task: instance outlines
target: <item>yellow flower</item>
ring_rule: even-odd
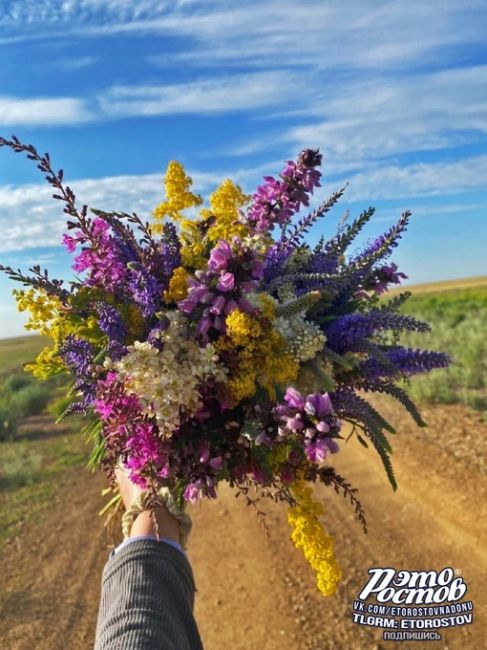
[[[248,346],[251,344],[251,340],[260,337],[262,333],[262,330],[258,320],[246,313],[238,309],[236,309],[232,312],[226,318],[227,335],[235,346]]]
[[[225,179],[210,197],[210,209],[203,209],[200,214],[204,219],[213,216],[215,221],[208,230],[207,236],[210,242],[214,243],[221,239],[230,240],[233,236],[244,237],[248,234],[248,230],[246,226],[239,222],[239,209],[245,205],[250,199],[250,196],[244,194],[239,186],[234,184],[230,179]]]
[[[64,370],[63,360],[58,356],[58,349],[68,335],[78,336],[95,343],[99,341],[102,336],[98,326],[97,319],[93,316],[84,318],[66,308],[58,297],[49,295],[41,289],[31,289],[27,290],[13,290],[19,311],[30,311],[29,319],[25,327],[28,330],[37,330],[40,334],[51,337],[54,344],[52,348],[46,347],[39,354],[34,362],[25,366],[25,369],[41,379],[45,379]]]
[[[206,267],[207,260],[204,254],[205,252],[205,245],[200,241],[196,241],[192,243],[185,243],[181,249],[181,259],[184,266],[188,269],[201,269]]]
[[[285,341],[278,332],[273,329],[269,322],[263,319],[259,319],[237,309],[226,317],[227,334],[217,341],[216,348],[223,357],[231,370],[225,390],[229,391],[228,400],[232,403],[237,404],[243,399],[254,396],[259,384],[267,391],[271,399],[275,399],[276,391],[276,385],[287,385],[296,379],[299,369],[298,365],[287,351]]]
[[[337,585],[341,578],[342,573],[336,562],[334,555],[334,542],[332,538],[327,536],[318,519],[324,512],[323,506],[312,499],[312,489],[301,479],[292,484],[292,491],[297,503],[295,507],[290,508],[288,515],[288,522],[293,528],[291,535],[292,540],[297,548],[303,549],[305,557],[317,575],[316,577],[318,589],[326,596],[332,595],[335,591]]]
[[[59,356],[57,356],[57,350],[54,348],[45,347],[41,351],[34,362],[24,365],[24,371],[32,373],[37,379],[45,380],[52,376],[65,370],[65,366]]]
[[[187,175],[181,163],[175,161],[171,161],[167,168],[164,181],[166,196],[166,200],[160,204],[155,208],[153,213],[156,220],[162,220],[166,215],[175,221],[179,221],[183,218],[181,212],[185,209],[201,205],[202,199],[199,195],[192,193],[190,190],[192,183],[191,177]],[[155,231],[160,230],[156,224]]]
[[[17,303],[17,307],[20,312],[29,311],[30,315],[27,323],[24,328],[27,330],[35,330],[44,335],[50,336],[53,324],[59,317],[62,306],[61,301],[56,297],[50,296],[41,290],[30,289],[28,290],[18,290],[14,289],[12,293],[15,298]]]
[[[169,283],[169,287],[164,294],[165,303],[175,303],[187,297],[188,291],[188,281],[189,275],[184,267],[180,266],[175,269]]]

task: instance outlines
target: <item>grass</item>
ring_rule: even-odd
[[[452,358],[452,365],[447,369],[434,371],[426,376],[412,378],[410,392],[415,399],[432,403],[451,404],[462,404],[481,411],[487,410],[487,282],[482,284],[478,278],[477,283],[461,287],[457,286],[434,292],[429,284],[427,291],[421,292],[418,287],[403,308],[403,312],[413,315],[430,323],[433,332],[426,334],[409,333],[401,338],[402,343],[411,347],[422,347],[447,352]]]
[[[68,429],[65,425],[60,435],[56,430],[56,426],[48,417],[37,429],[23,434],[22,429],[16,440],[0,443],[0,546],[9,538],[16,534],[25,520],[42,517],[48,510],[49,503],[63,477],[68,476],[73,467],[81,467],[87,464],[88,451],[84,438],[80,433],[81,423],[73,420]]]
[[[41,519],[48,511],[49,502],[55,494],[61,480],[69,475],[73,467],[81,467],[87,463],[88,449],[80,432],[82,424],[79,418],[72,419],[62,425],[55,425],[53,415],[58,415],[62,378],[56,378],[48,382],[40,382],[23,371],[22,364],[33,360],[48,341],[44,337],[29,336],[0,341],[0,546],[9,538],[18,533],[23,523],[28,520]],[[45,411],[46,407],[50,414],[32,419],[25,419]]]
[[[0,340],[0,378],[4,378],[11,374],[13,370],[18,370],[23,364],[33,360],[44,346],[48,344],[49,338],[38,336],[24,336],[16,338]]]

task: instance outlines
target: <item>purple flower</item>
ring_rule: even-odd
[[[224,240],[220,240],[216,246],[211,251],[208,263],[208,269],[212,271],[219,271],[227,268],[229,262],[233,256],[233,252],[231,247],[229,243]]]
[[[90,368],[95,354],[95,350],[92,344],[82,339],[76,337],[72,335],[68,335],[64,340],[62,345],[59,350],[59,354],[68,368],[78,377],[87,377],[90,373]]]
[[[162,287],[159,281],[140,265],[135,267],[131,267],[130,270],[127,283],[129,291],[134,301],[139,305],[144,316],[149,317],[156,313],[162,306]]]
[[[328,452],[337,453],[339,450],[338,444],[331,438],[318,438],[313,441],[305,441],[305,451],[306,455],[310,461],[316,463],[323,462],[326,458]]]
[[[221,275],[216,286],[217,289],[225,293],[233,290],[235,286],[235,276],[228,271]]]
[[[132,259],[127,259],[123,252],[124,248],[123,242],[117,234],[111,232],[109,224],[103,218],[97,217],[90,223],[90,236],[80,233],[75,237],[66,235],[63,240],[69,251],[73,252],[79,242],[86,246],[74,260],[73,269],[79,273],[89,270],[89,274],[85,284],[102,288],[107,291],[112,292],[120,288],[127,275],[127,263]]]
[[[124,340],[127,335],[127,328],[121,317],[121,316],[117,309],[111,305],[103,302],[98,302],[95,307],[98,312],[98,324],[103,333],[107,335],[109,339],[120,342]]]
[[[356,350],[364,339],[372,336],[377,330],[412,331],[426,331],[430,329],[428,325],[412,317],[383,310],[372,310],[366,313],[357,312],[341,316],[328,325],[325,330],[328,346],[336,352],[343,353],[349,350]]]
[[[284,399],[290,407],[295,408],[300,410],[304,408],[305,404],[305,400],[303,396],[296,389],[292,387],[288,387]]]
[[[332,411],[332,407],[330,399],[327,393],[323,394],[315,393],[317,394],[308,395],[304,407],[305,410],[308,415],[320,417]]]
[[[281,181],[269,176],[264,177],[264,184],[258,187],[252,198],[252,204],[246,216],[246,223],[257,232],[264,233],[272,230],[276,224],[283,226],[289,223],[293,215],[300,211],[301,206],[309,206],[309,196],[320,183],[321,172],[314,168],[321,164],[321,155],[316,151],[310,149],[302,151],[299,156],[297,162],[287,161],[286,165],[280,174]]]
[[[255,308],[244,298],[245,294],[255,290],[263,275],[263,262],[257,258],[256,251],[242,244],[240,238],[234,238],[232,244],[222,239],[211,251],[207,269],[197,271],[194,278],[190,279],[188,283],[189,289],[187,297],[178,303],[179,310],[191,316],[196,325],[196,331],[203,340],[207,340],[212,329],[218,332],[225,332],[225,316],[238,308],[248,313],[255,313]]]
[[[430,371],[434,369],[447,368],[451,361],[449,356],[445,353],[433,351],[407,348],[398,346],[383,351],[389,363],[385,364],[374,358],[370,358],[360,364],[359,368],[360,374],[368,379],[375,379],[381,377],[391,377],[399,375],[403,373],[411,375]]]
[[[306,398],[293,387],[288,387],[284,399],[287,404],[280,404],[275,407],[273,412],[278,424],[278,431],[277,442],[291,438],[299,442],[303,451],[311,462],[320,462],[324,460],[328,452],[337,453],[338,445],[333,439],[340,431],[341,424],[334,413],[330,396],[326,393],[322,394],[318,393],[308,395]]]

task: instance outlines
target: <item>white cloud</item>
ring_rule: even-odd
[[[392,199],[422,196],[449,196],[471,191],[484,191],[487,186],[487,156],[483,155],[450,162],[426,163],[416,163],[408,165],[386,165],[367,171],[360,172],[348,178],[350,185],[345,196],[351,201],[360,200]]]
[[[147,86],[116,86],[99,96],[99,101],[102,112],[108,117],[147,116],[183,113],[209,114],[219,112],[250,110],[279,104],[286,101],[297,92],[306,93],[306,81],[304,77],[276,71],[272,72],[225,76],[215,79],[206,79],[182,84]]]
[[[0,96],[0,124],[5,125],[19,125],[40,126],[59,125],[78,124],[90,121],[94,117],[87,108],[83,100],[74,98],[29,98],[31,99]]]
[[[65,70],[71,71],[75,71],[92,66],[98,62],[98,57],[92,56],[82,56],[84,57],[70,58],[64,58],[58,61],[55,61],[55,63]]]
[[[253,139],[234,146],[231,152],[235,155],[244,155],[273,147],[285,141],[295,150],[308,146],[320,146],[331,169],[336,170],[356,169],[403,153],[446,149],[476,142],[487,134],[487,85],[483,82],[487,75],[487,65],[479,65],[470,67],[404,76],[391,75],[360,77],[355,76],[335,87],[331,81],[325,81],[320,91],[298,111],[287,114],[296,121],[295,125],[278,134]],[[298,124],[299,117],[307,119],[305,124]]]

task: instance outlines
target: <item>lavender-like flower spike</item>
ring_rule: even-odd
[[[361,254],[357,256],[350,262],[350,267],[358,269],[364,267],[370,268],[379,259],[383,260],[389,256],[397,245],[399,240],[406,229],[412,212],[406,211],[401,216],[398,222],[388,231],[371,243]]]
[[[139,264],[135,263],[129,265],[130,274],[128,280],[128,288],[134,300],[140,307],[144,316],[149,317],[155,314],[162,307],[162,287],[159,281],[144,268]]]
[[[164,274],[168,280],[172,276],[174,269],[181,265],[181,254],[180,256],[181,245],[175,225],[172,223],[168,222],[163,224],[163,229],[161,237],[161,251],[162,267]]]
[[[121,343],[127,335],[127,328],[121,317],[121,316],[117,309],[111,305],[103,302],[96,303],[96,309],[98,312],[99,321],[98,322],[99,326],[102,331],[110,340],[114,340]]]
[[[321,173],[316,169],[321,163],[322,157],[317,150],[307,149],[300,153],[296,162],[288,161],[285,168],[280,174],[281,181],[269,176],[264,178],[265,183],[257,188],[250,208],[245,219],[246,224],[257,233],[266,233],[273,230],[276,224],[284,226],[290,222],[293,215],[300,211],[301,206],[309,206],[309,195],[313,193],[314,188],[320,186]]]
[[[341,316],[332,322],[325,330],[329,347],[334,351],[340,354],[348,350],[352,350],[365,338],[372,336],[376,330],[393,330],[400,331],[404,330],[425,332],[430,330],[429,325],[412,317],[388,312],[384,310],[374,310],[367,313],[354,313]]]
[[[93,360],[94,354],[94,348],[89,342],[69,334],[65,339],[59,350],[59,355],[63,360],[66,365],[73,373],[77,377],[85,377],[89,375],[90,370],[90,366]]]
[[[385,352],[386,356],[390,363],[389,365],[381,364],[379,360],[370,358],[360,364],[359,368],[360,374],[368,378],[373,379],[380,377],[393,376],[400,373],[411,374],[415,374],[430,371],[434,369],[445,368],[449,366],[451,360],[447,354],[441,352],[408,348],[398,346]]]

